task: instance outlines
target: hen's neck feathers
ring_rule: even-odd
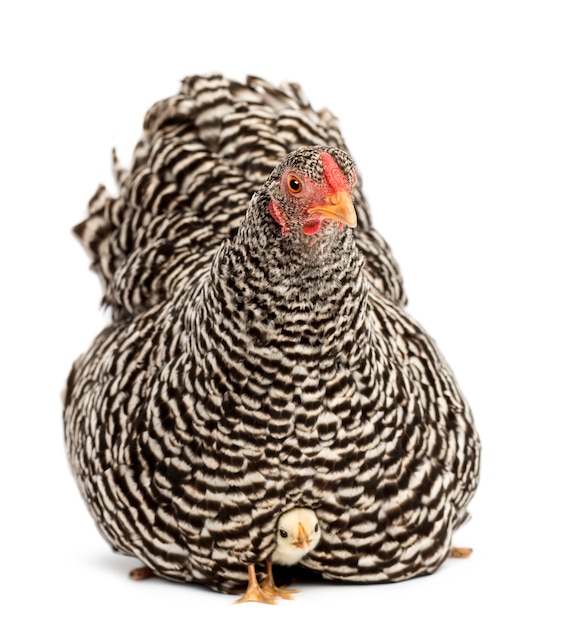
[[[331,234],[289,238],[282,235],[278,226],[263,207],[268,198],[255,196],[236,237],[222,248],[215,258],[204,292],[204,303],[213,319],[229,318],[234,328],[224,324],[224,331],[243,334],[264,345],[284,345],[284,349],[309,349],[323,352],[343,349],[343,343],[354,337],[358,348],[366,331],[367,284],[362,270],[363,259],[356,247],[352,231],[346,228],[341,232],[336,230]]]

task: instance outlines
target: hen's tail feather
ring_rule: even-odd
[[[155,103],[145,116],[143,137],[135,147],[131,170],[124,170],[113,152],[113,170],[120,192],[115,199],[101,185],[89,203],[89,216],[73,230],[92,258],[92,267],[100,277],[104,292],[104,303],[111,307],[113,319],[118,319],[143,311],[170,296],[183,284],[206,269],[221,242],[235,233],[242,219],[251,196],[267,178],[271,171],[288,152],[304,145],[332,145],[347,150],[334,115],[326,110],[314,112],[298,84],[286,83],[276,87],[259,78],[250,77],[243,83],[226,79],[219,74],[185,77],[179,94]],[[387,244],[372,230],[370,214],[359,181],[354,190],[354,201],[358,215],[357,242],[367,258],[368,273],[376,288],[396,302],[405,302],[401,277]]]

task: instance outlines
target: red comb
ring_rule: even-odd
[[[345,190],[349,190],[349,184],[341,169],[330,154],[323,152],[321,156],[326,181],[333,191]]]

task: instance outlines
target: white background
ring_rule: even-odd
[[[0,257],[2,313],[0,353],[2,371],[1,440],[0,621],[4,624],[179,624],[220,623],[243,624],[372,621],[384,624],[576,624],[574,604],[574,448],[575,444],[574,217],[576,194],[576,22],[573,2],[526,1],[271,2],[57,2],[45,2],[3,3],[0,13]],[[329,107],[340,119],[343,133],[362,174],[376,223],[399,259],[410,301],[409,312],[429,330],[450,362],[474,410],[484,446],[481,486],[471,508],[473,519],[457,536],[457,543],[475,548],[469,561],[449,561],[434,576],[395,585],[359,586],[307,585],[295,600],[273,607],[251,604],[233,606],[233,598],[192,586],[155,581],[136,583],[127,579],[132,560],[113,555],[95,529],[70,475],[64,451],[59,397],[71,363],[107,321],[99,306],[100,286],[70,228],[84,217],[88,200],[100,182],[110,185],[110,151],[114,144],[127,165],[147,107],[176,92],[184,75],[219,70],[237,79],[251,73],[275,81],[299,81],[315,107]]]

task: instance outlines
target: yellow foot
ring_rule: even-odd
[[[248,585],[246,591],[242,597],[235,601],[235,603],[254,602],[258,602],[268,604],[277,604],[273,597],[264,591],[263,591],[258,582],[253,564],[248,565]]]
[[[278,597],[291,600],[295,598],[291,594],[300,592],[298,589],[283,589],[276,586],[273,574],[272,562],[268,559],[266,562],[266,576],[261,587],[264,592],[274,597]]]
[[[267,594],[274,597],[279,597],[284,599],[293,600],[294,598],[292,594],[299,593],[299,589],[284,589],[276,586],[273,582],[269,583],[267,579],[262,583],[262,590]]]
[[[448,557],[455,558],[469,558],[472,553],[472,548],[453,548],[450,553]]]
[[[247,602],[256,602],[268,604],[277,604],[274,598],[266,593],[259,587],[252,589],[248,589],[243,596],[234,602],[236,604]]]
[[[147,565],[142,567],[136,568],[131,571],[129,575],[131,579],[138,581],[144,580],[155,577],[154,573]]]

